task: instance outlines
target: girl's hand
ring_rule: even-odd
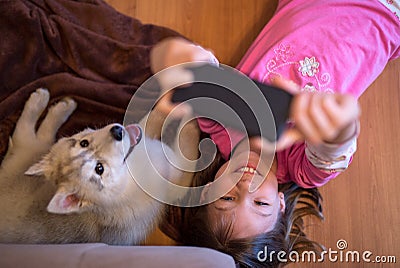
[[[155,45],[150,54],[150,64],[152,72],[154,73],[162,89],[162,96],[157,105],[157,109],[165,115],[170,115],[176,118],[180,118],[190,113],[191,109],[190,105],[180,104],[178,105],[171,102],[172,93],[171,90],[179,86],[191,84],[194,78],[192,72],[179,65],[185,63],[202,64],[207,63],[218,64],[218,61],[214,55],[209,51],[182,38],[168,38]]]
[[[332,143],[341,143],[352,137],[356,131],[357,123],[360,113],[360,109],[357,100],[352,96],[345,94],[335,94],[319,93],[299,92],[299,87],[291,81],[280,79],[276,79],[273,84],[295,94],[291,107],[290,116],[296,126],[283,133],[282,137],[278,141],[276,145],[276,150],[281,150],[288,147],[297,141],[304,139],[313,144],[318,144],[323,142]]]
[[[163,40],[154,46],[150,54],[150,63],[152,72],[155,74],[165,69],[182,63],[193,62],[204,62],[209,63],[218,64],[218,61],[212,52],[190,42],[185,39],[178,37],[173,37],[171,38],[167,38]]]

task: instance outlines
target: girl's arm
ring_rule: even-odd
[[[324,142],[317,144],[313,144],[308,141],[296,143],[285,149],[278,151],[276,155],[278,164],[276,175],[281,183],[292,181],[304,188],[320,187],[337,176],[348,167],[357,148],[358,126],[358,121],[348,126],[348,132],[353,131],[351,135],[340,143],[330,143]]]
[[[282,182],[293,181],[299,185],[308,188],[321,186],[331,179],[337,176],[339,172],[345,170],[349,165],[356,150],[359,131],[359,124],[358,120],[360,113],[358,102],[354,97],[344,94],[335,94],[299,92],[299,88],[292,82],[285,80],[276,80],[275,84],[290,91],[296,95],[292,104],[290,113],[294,126],[285,132],[277,144],[277,155],[278,165],[277,176]]]

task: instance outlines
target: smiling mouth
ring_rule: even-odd
[[[246,167],[242,167],[237,170],[236,171],[236,172],[245,173],[257,175],[260,175],[260,173],[255,169],[251,167],[245,166]]]

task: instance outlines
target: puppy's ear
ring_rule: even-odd
[[[30,176],[41,176],[45,174],[45,173],[48,169],[50,165],[49,161],[47,157],[45,157],[37,163],[36,163],[29,168],[24,174]]]
[[[57,190],[57,191],[49,203],[47,207],[47,211],[51,213],[60,214],[67,214],[77,212],[81,212],[87,207],[88,203],[81,199],[75,192],[66,190],[63,186]]]

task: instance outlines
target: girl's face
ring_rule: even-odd
[[[223,165],[216,174],[216,180],[225,179],[228,181],[233,177],[240,178],[237,184],[226,194],[218,200],[208,205],[207,210],[208,217],[212,224],[216,224],[224,219],[232,220],[232,234],[231,238],[243,238],[267,232],[272,230],[278,218],[279,212],[284,212],[285,206],[283,193],[278,192],[278,182],[274,173],[268,169],[270,165],[261,159],[260,154],[255,150],[242,149],[239,145],[230,160]],[[253,192],[249,191],[250,182],[254,179],[259,180],[265,179],[259,188]],[[272,169],[275,170],[273,165]]]

